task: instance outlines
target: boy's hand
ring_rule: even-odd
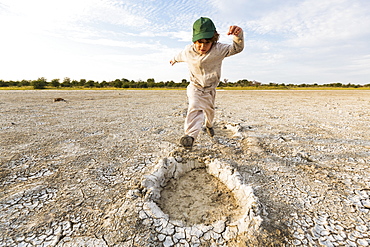
[[[242,28],[241,28],[237,26],[230,26],[228,33],[228,35],[234,35],[238,36],[242,31]]]

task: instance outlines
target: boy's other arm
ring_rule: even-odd
[[[184,50],[183,50],[172,59],[171,58],[170,63],[172,66],[177,63],[181,62],[185,62],[186,60],[186,54],[189,49],[191,49],[191,45],[187,45],[189,46],[186,46]]]
[[[183,50],[178,54],[170,60],[170,64],[173,66],[176,63],[186,62],[187,60],[187,55],[192,46],[193,45],[187,45],[184,50]]]

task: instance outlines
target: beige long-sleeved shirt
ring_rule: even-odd
[[[218,43],[213,44],[212,48],[204,55],[197,53],[194,44],[186,46],[184,50],[174,57],[173,61],[178,62],[186,62],[188,65],[190,73],[190,80],[192,84],[199,88],[208,88],[212,89],[217,87],[219,83],[221,75],[221,68],[222,62],[225,57],[231,56],[241,52],[244,48],[244,44],[243,31],[237,36],[233,36],[233,45]]]

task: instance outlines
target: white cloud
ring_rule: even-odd
[[[248,28],[258,33],[276,35],[285,37],[284,42],[288,41],[288,46],[313,46],[322,45],[330,41],[335,43],[352,38],[361,36],[365,30],[370,30],[370,16],[367,9],[357,3],[360,1],[336,0],[307,0],[298,5],[276,10],[269,13],[260,19],[248,22]]]
[[[144,27],[150,24],[146,17],[141,13],[137,13],[131,9],[135,9],[135,5],[133,6],[122,6],[119,1],[114,1],[102,0],[97,2],[98,3],[93,5],[89,4],[89,8],[86,10],[87,16],[86,14],[85,18],[91,21],[98,21],[105,22],[110,24],[117,25],[133,27]]]
[[[7,18],[10,19],[9,26],[16,27],[21,32],[50,32],[56,34],[73,31],[78,32],[84,32],[87,28],[91,33],[91,27],[97,25],[110,25],[136,27],[144,27],[150,24],[143,14],[134,14],[127,7],[119,5],[119,1],[103,0],[65,0],[61,1],[39,0],[27,1],[29,0],[15,1],[5,0],[5,5],[8,10],[8,14]]]
[[[125,41],[106,39],[74,39],[75,41],[88,44],[104,46],[118,47],[130,49],[134,49],[138,48],[143,49],[143,48],[147,49],[156,50],[160,50],[163,48],[158,42],[152,43],[148,43],[129,41]]]

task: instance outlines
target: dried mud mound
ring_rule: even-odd
[[[138,213],[148,226],[154,226],[158,234],[158,238],[166,246],[182,245],[196,243],[224,245],[229,241],[236,240],[239,234],[247,235],[252,238],[258,232],[262,220],[259,214],[259,205],[251,187],[242,183],[241,175],[229,164],[216,159],[204,164],[195,160],[190,160],[178,163],[175,158],[171,157],[160,161],[157,169],[144,180],[142,184],[144,188],[145,198],[143,209]],[[174,191],[173,184],[182,185]],[[200,177],[200,170],[204,170],[204,176]],[[231,199],[228,203],[221,199]]]

